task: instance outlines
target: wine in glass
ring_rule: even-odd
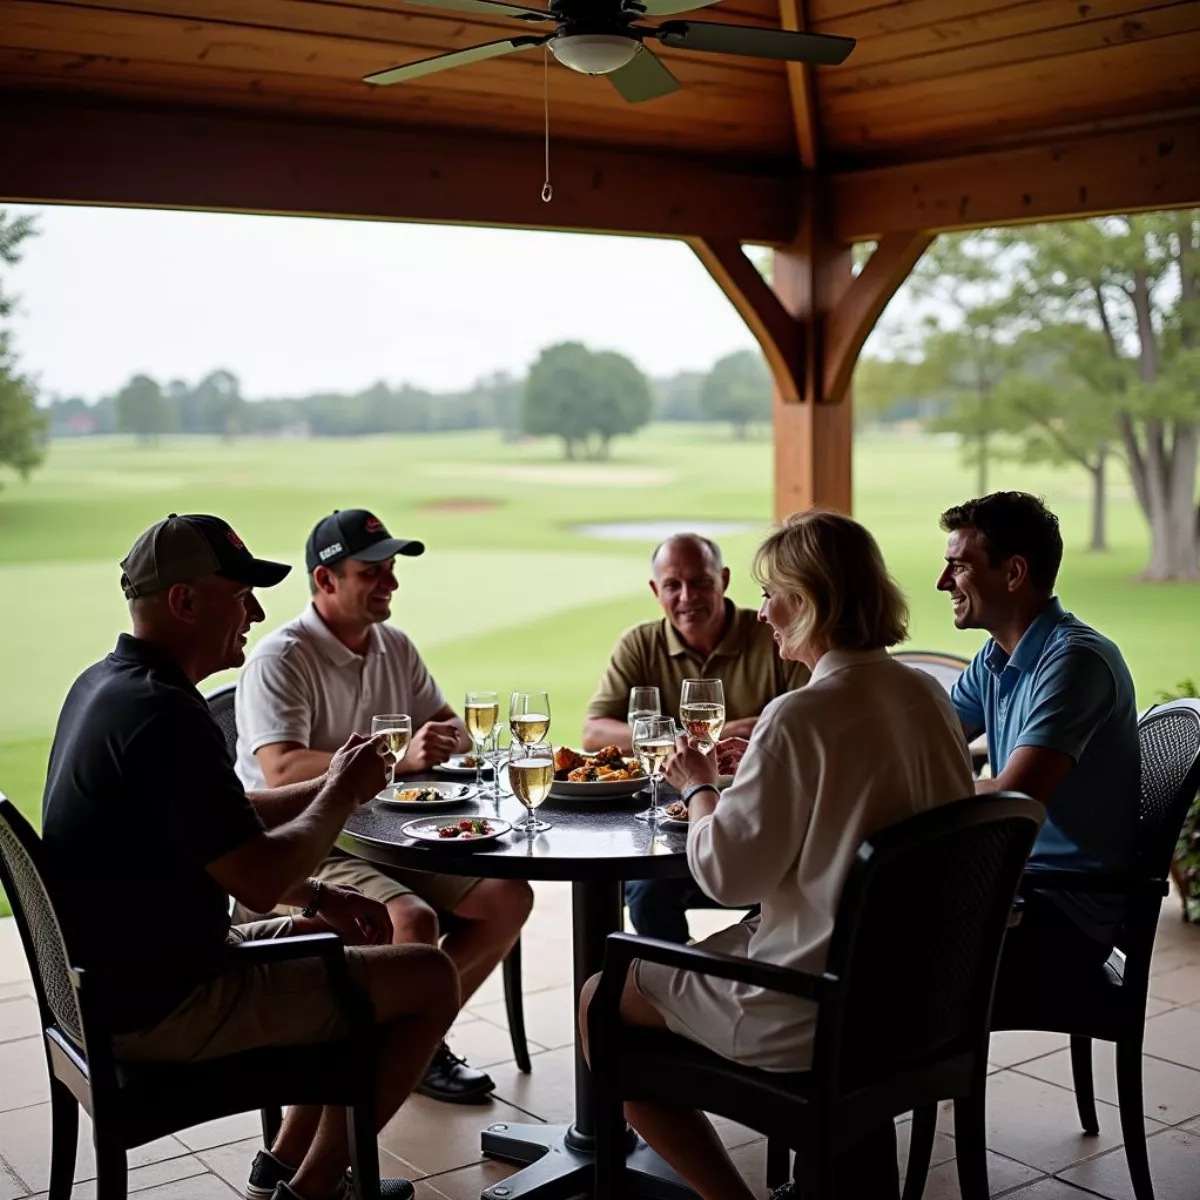
[[[549,823],[539,819],[535,811],[548,795],[554,779],[554,749],[548,742],[522,743],[514,739],[509,752],[508,767],[509,785],[516,798],[529,811],[526,820],[515,828],[524,832],[529,838],[552,827]]]
[[[696,748],[706,754],[712,751],[720,737],[725,721],[725,703],[721,679],[684,679],[682,687],[680,705],[681,724]]]
[[[464,716],[465,726],[474,746],[477,793],[484,794],[482,769],[486,747],[499,723],[499,697],[496,691],[476,691],[466,693]]]
[[[372,736],[378,736],[383,738],[387,754],[392,757],[391,786],[396,787],[396,771],[399,762],[406,754],[412,739],[412,722],[409,714],[380,714],[372,717]]]
[[[509,725],[514,743],[524,746],[531,746],[542,741],[549,731],[551,720],[548,693],[544,691],[526,692],[513,691],[510,700]]]
[[[658,783],[662,776],[665,763],[675,749],[676,727],[672,717],[650,716],[635,721],[633,728],[633,748],[641,766],[651,781],[651,803],[649,808],[635,814],[636,819],[657,822],[666,812],[658,803]]]
[[[639,686],[631,689],[630,693],[627,719],[631,732],[637,720],[662,714],[659,689],[655,686]]]

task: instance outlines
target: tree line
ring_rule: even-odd
[[[552,436],[561,439],[565,457],[606,457],[614,436],[634,433],[652,419],[729,421],[737,437],[745,437],[751,424],[770,422],[772,382],[759,352],[740,350],[718,361],[710,372],[682,372],[665,379],[649,380],[627,356],[570,342],[544,348],[524,379],[500,372],[484,377],[464,391],[436,393],[405,383],[393,386],[382,380],[357,393],[317,393],[301,397],[246,400],[238,376],[226,369],[215,370],[194,384],[177,379],[165,383],[138,373],[113,395],[91,404],[78,397],[51,400],[47,407],[50,437],[65,437],[124,432],[150,444],[169,434],[207,434],[230,440],[243,436],[359,436],[371,434],[497,429],[507,436]]]

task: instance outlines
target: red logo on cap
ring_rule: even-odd
[[[372,515],[368,515],[365,520],[364,527],[367,532],[376,532],[382,530],[383,527],[381,521],[376,517]]]
[[[233,529],[229,529],[226,534],[227,539],[234,547],[240,550],[245,550],[245,545]]]

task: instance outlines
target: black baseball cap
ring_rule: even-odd
[[[121,564],[121,587],[127,599],[144,596],[213,572],[249,587],[271,587],[282,581],[291,570],[289,565],[255,558],[228,523],[216,516],[196,514],[179,515],[173,513],[144,532],[137,540]]]
[[[418,540],[393,538],[380,520],[366,509],[338,510],[319,521],[310,534],[306,546],[306,569],[310,575],[317,566],[331,566],[347,558],[353,558],[367,562],[379,562],[397,555],[418,556],[424,553],[425,545]]]

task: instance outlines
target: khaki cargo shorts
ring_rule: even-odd
[[[351,887],[383,904],[406,894],[413,894],[436,909],[452,912],[478,883],[480,879],[421,872],[385,869],[348,854],[335,851],[317,867],[313,875],[327,883]]]
[[[281,962],[229,966],[213,979],[195,988],[172,1012],[153,1026],[113,1037],[114,1056],[125,1061],[199,1061],[272,1046],[309,1045],[347,1038],[350,1024],[333,995],[324,961],[312,957]],[[283,917],[235,926],[229,932],[230,943],[290,937],[292,930],[292,917]],[[368,947],[344,947],[350,976],[366,991]]]

